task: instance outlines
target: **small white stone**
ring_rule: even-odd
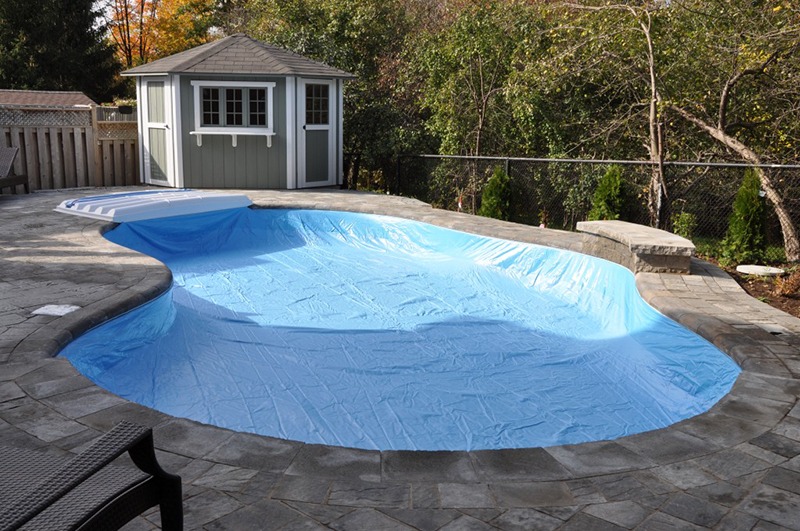
[[[745,274],[763,276],[781,276],[786,272],[782,269],[773,267],[756,265],[738,265],[735,271]]]
[[[32,312],[33,315],[64,316],[65,315],[81,308],[80,306],[70,305],[46,305],[37,309]]]

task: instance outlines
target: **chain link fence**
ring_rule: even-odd
[[[647,204],[652,165],[648,162],[632,161],[601,161],[420,155],[400,157],[394,181],[386,184],[388,193],[414,197],[440,208],[476,214],[480,207],[483,190],[489,178],[498,166],[510,176],[512,195],[509,215],[510,221],[533,225],[545,224],[549,228],[574,230],[577,222],[587,218],[598,181],[612,164],[620,166],[628,191],[627,207],[621,216],[623,220],[646,225],[652,224]],[[701,254],[714,256],[715,248],[725,236],[735,196],[742,182],[747,165],[737,164],[665,162],[666,197],[662,205],[659,227],[672,232],[685,233],[687,229]],[[800,166],[770,166],[765,168],[785,202],[791,218],[800,226]],[[773,208],[767,203],[766,237],[769,261],[780,262],[784,260],[781,226]]]

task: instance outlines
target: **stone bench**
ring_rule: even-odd
[[[615,262],[626,267],[635,273],[641,272],[678,273],[688,274],[692,257],[696,247],[687,239],[665,231],[642,225],[617,220],[577,222],[577,230],[584,233],[583,252],[595,256]]]

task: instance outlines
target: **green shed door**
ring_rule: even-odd
[[[301,126],[299,131],[298,152],[299,165],[298,169],[299,187],[327,186],[336,184],[336,138],[337,122],[336,105],[337,99],[335,82],[326,80],[300,80],[298,99],[298,122]]]

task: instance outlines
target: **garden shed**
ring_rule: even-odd
[[[133,68],[122,74],[136,77],[142,180],[146,184],[182,188],[292,189],[342,184],[342,127],[343,85],[352,75],[281,48],[254,39],[244,34],[235,35]]]

